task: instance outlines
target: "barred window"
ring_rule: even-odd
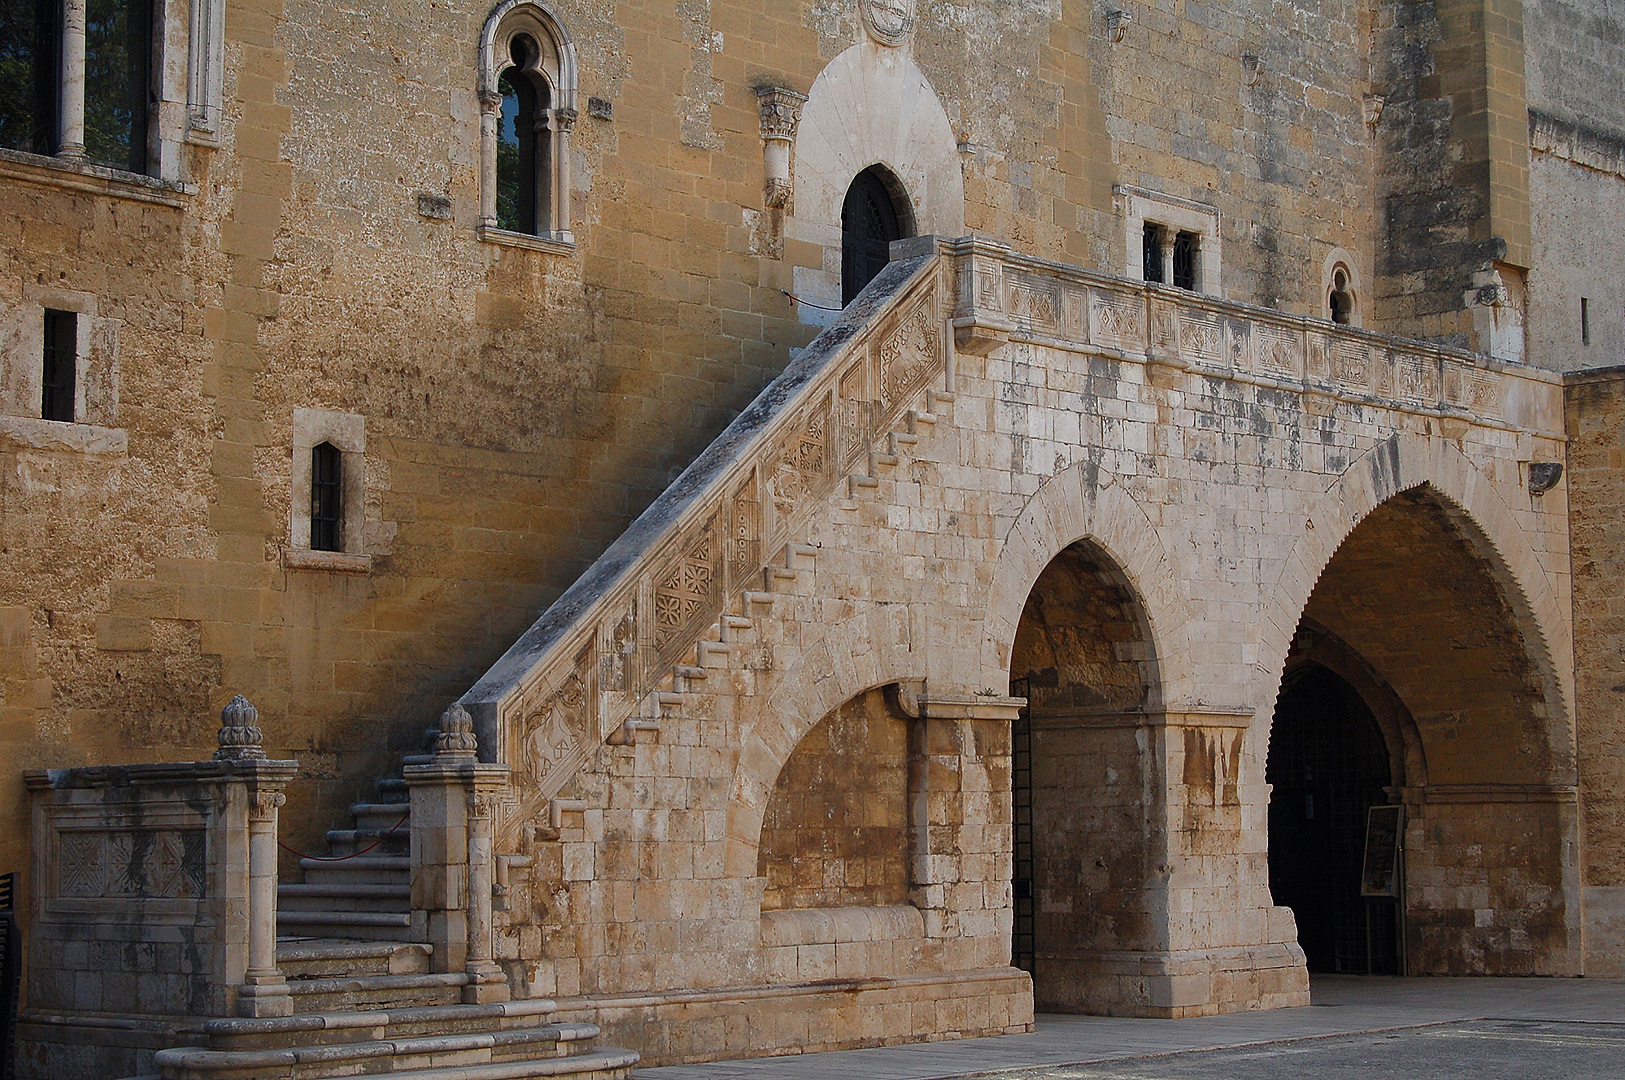
[[[78,356],[77,343],[78,316],[76,312],[47,309],[44,314],[41,417],[46,420],[72,423],[75,419],[76,372]]]
[[[1182,231],[1176,234],[1172,248],[1172,283],[1177,287],[1188,290],[1195,290],[1197,279],[1197,262],[1199,247],[1199,236],[1194,232]]]
[[[340,451],[330,443],[324,442],[312,448],[311,487],[310,545],[312,550],[342,551],[342,488],[341,477],[342,461]]]
[[[1143,280],[1147,282],[1164,283],[1164,266],[1162,240],[1163,232],[1162,226],[1148,222],[1144,224],[1142,254]]]

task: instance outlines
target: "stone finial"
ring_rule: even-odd
[[[478,743],[473,728],[473,717],[460,703],[453,703],[442,714],[435,744],[435,754],[437,758],[473,758],[477,751]]]
[[[233,697],[223,709],[221,715],[222,725],[217,734],[218,748],[214,755],[215,760],[265,760],[267,756],[262,747],[264,734],[256,724],[258,711],[242,694]]]

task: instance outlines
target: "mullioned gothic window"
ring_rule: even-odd
[[[541,246],[574,244],[569,219],[569,139],[575,120],[576,71],[573,44],[556,15],[535,0],[507,0],[488,17],[482,34],[480,84],[482,155],[480,234],[485,240]]]

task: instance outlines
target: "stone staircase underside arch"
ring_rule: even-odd
[[[1271,906],[1265,869],[1263,756],[1278,674],[1313,577],[1360,514],[1324,517],[1338,487],[1373,488],[1372,460],[1399,445],[1405,486],[1438,480],[1473,519],[1526,601],[1527,638],[1557,672],[1567,656],[1567,522],[1559,496],[1528,493],[1528,462],[1562,459],[1562,385],[1553,375],[1457,352],[1032,259],[982,241],[918,239],[460,700],[475,717],[482,760],[509,765],[513,779],[495,831],[499,857],[513,860],[498,949],[570,1018],[592,1018],[622,1045],[664,1047],[645,1061],[1019,1029],[1030,1020],[1030,983],[1009,966],[1010,890],[1009,648],[1029,590],[1058,551],[1087,536],[1118,559],[1146,606],[1159,682],[1138,717],[1155,790],[1141,810],[1161,822],[1169,852],[1144,895],[1161,928],[1158,949],[1081,957],[1101,1009],[1180,1016],[1307,1000],[1290,913]],[[891,915],[761,916],[756,842],[775,777],[803,735],[843,701],[885,684],[920,732],[911,854],[921,937],[903,940]],[[682,1033],[685,1018],[748,1013],[766,986],[795,1020],[703,1045]],[[840,1014],[835,987],[875,992],[861,1028],[812,1038],[793,1024]],[[1550,796],[1553,844],[1573,840],[1572,791],[1554,776]],[[1535,971],[1577,971],[1578,935],[1531,961]]]

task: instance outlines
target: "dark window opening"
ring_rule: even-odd
[[[550,230],[552,213],[550,204],[551,146],[548,124],[550,97],[545,83],[531,69],[540,53],[535,42],[525,35],[515,36],[511,46],[513,66],[504,71],[499,80],[502,102],[497,144],[497,225],[505,230],[535,235]]]
[[[1142,275],[1145,282],[1163,283],[1165,279],[1162,240],[1162,226],[1151,223],[1146,223],[1143,230],[1142,251]]]
[[[1582,345],[1590,345],[1589,310],[1589,302],[1587,298],[1581,298],[1580,303],[1580,313]]]
[[[842,305],[849,304],[867,284],[885,268],[890,258],[890,243],[908,234],[907,218],[899,210],[879,166],[873,166],[858,174],[848,191],[842,209]]]
[[[1333,274],[1333,288],[1329,296],[1330,317],[1334,323],[1348,325],[1352,320],[1353,299],[1347,288],[1347,276],[1340,266]]]
[[[61,7],[53,0],[0,0],[0,146],[40,154],[55,154],[57,147],[57,117],[59,109],[58,73],[60,62]]]
[[[1173,244],[1172,257],[1172,283],[1179,288],[1194,291],[1196,287],[1196,269],[1199,238],[1196,233],[1182,231],[1177,233]]]
[[[74,406],[77,360],[77,313],[47,309],[44,316],[41,417],[46,420],[72,423],[75,418]]]
[[[146,172],[148,162],[148,120],[151,95],[150,64],[153,32],[151,0],[87,0],[85,79],[85,153],[90,160],[134,172]]]
[[[341,479],[342,461],[340,451],[330,443],[323,443],[312,449],[311,501],[311,546],[312,550],[341,551],[342,503]]]

